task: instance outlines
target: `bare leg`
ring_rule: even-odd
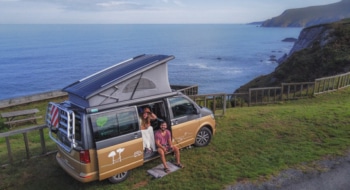
[[[165,157],[165,153],[163,149],[159,148],[158,147],[158,152],[160,155],[162,163],[164,166],[164,168],[168,168]]]
[[[172,147],[175,154],[177,164],[180,164],[181,163],[180,158],[180,153],[179,148],[178,148],[175,146]]]

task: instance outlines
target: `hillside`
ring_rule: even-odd
[[[315,6],[307,7],[303,8],[289,9],[285,11],[280,15],[276,17],[270,19],[263,22],[261,26],[266,27],[306,27],[314,25],[328,23],[338,21],[345,18],[350,18],[350,0],[342,0],[341,2],[325,5],[319,6]]]
[[[236,92],[247,92],[249,88],[264,87],[280,86],[281,83],[296,82],[312,82],[314,79],[343,73],[350,71],[350,18],[337,22],[309,27],[303,29],[289,54],[281,64],[276,67],[275,71],[267,75],[257,77],[248,83],[236,90]]]

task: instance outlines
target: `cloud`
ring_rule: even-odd
[[[66,0],[63,1],[58,1],[54,2],[57,3],[61,5],[63,9],[73,11],[80,11],[78,12],[85,11],[114,11],[133,10],[144,9],[148,7],[147,5],[142,3],[138,3],[137,1],[131,1],[133,0],[128,1],[120,0],[107,1],[93,0],[84,0],[86,1],[78,0],[69,3],[65,2]]]
[[[144,9],[148,7],[150,7],[145,4],[139,3],[138,2],[126,1],[107,1],[109,2],[104,2],[96,3],[96,8],[100,10],[135,10]]]
[[[139,10],[146,10],[153,9],[155,0],[146,1],[136,0],[0,0],[0,2],[9,3],[16,3],[19,7],[22,3],[30,6],[41,5],[43,4],[55,6],[59,9],[66,11],[74,11],[81,12],[88,11],[86,12],[97,11],[108,11]]]
[[[179,6],[184,7],[185,5],[183,2],[179,1],[175,1],[177,0],[173,1],[174,4]]]
[[[138,3],[133,2],[117,1],[111,1],[107,2],[99,3],[95,4],[98,6],[107,7],[114,7],[129,6],[137,6],[140,4]]]
[[[269,0],[260,1],[256,0],[247,0],[243,1],[235,0],[219,0],[215,1],[209,0],[122,0],[0,0],[0,23],[242,23],[265,20],[278,15],[288,8],[320,4],[321,0],[296,0],[292,2]],[[322,0],[323,4],[328,3],[341,0]]]

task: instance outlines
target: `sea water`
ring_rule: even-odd
[[[0,25],[0,99],[5,99],[61,89],[74,82],[105,68],[132,57],[143,54],[159,54],[174,55],[175,59],[168,63],[169,83],[176,85],[199,85],[199,94],[216,93],[231,93],[242,85],[258,76],[267,74],[273,71],[278,63],[270,59],[273,57],[278,58],[289,52],[294,43],[281,41],[289,37],[298,38],[301,28],[272,28],[258,27],[254,25],[234,24],[162,24],[158,25],[146,24],[133,25],[129,24],[118,24],[114,25]]]

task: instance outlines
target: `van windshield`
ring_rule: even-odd
[[[137,131],[139,130],[138,117],[137,113],[135,108],[127,108],[129,109],[124,109],[120,110],[104,112],[91,115],[91,124],[93,129],[95,141],[99,141],[115,137],[133,132]]]

